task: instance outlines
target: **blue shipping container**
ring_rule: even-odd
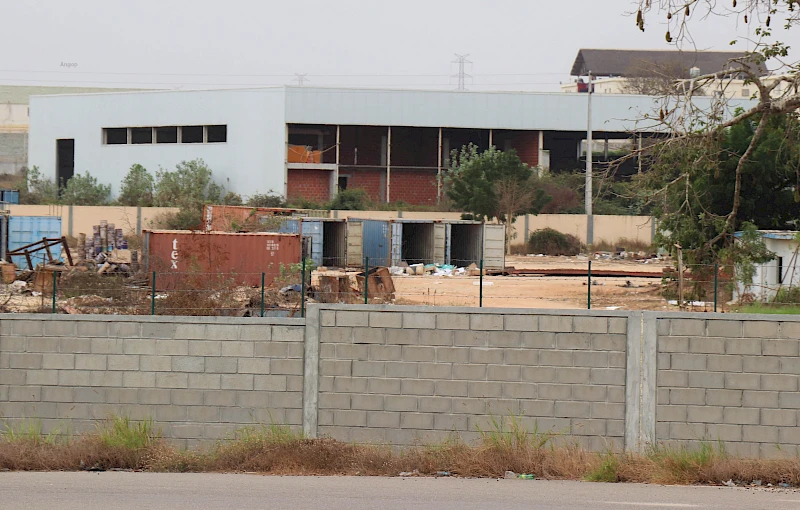
[[[0,202],[15,205],[19,204],[20,194],[19,190],[0,190]]]
[[[8,232],[8,252],[13,251],[30,244],[40,241],[44,238],[62,238],[61,218],[52,216],[13,216],[9,218]],[[46,261],[46,252],[43,250],[30,256],[34,267]],[[12,261],[19,267],[24,267],[27,263],[24,257],[15,257]],[[61,260],[58,248],[50,248],[55,259]]]
[[[389,222],[380,220],[363,220],[363,256],[369,259],[369,267],[390,265],[390,252],[391,242]]]
[[[322,266],[323,264],[323,222],[320,220],[303,220],[302,225],[302,233],[304,238],[310,238],[311,252],[311,258],[317,267]]]

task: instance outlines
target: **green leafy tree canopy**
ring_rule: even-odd
[[[155,186],[153,176],[142,166],[138,164],[133,164],[125,177],[120,188],[120,193],[118,199],[121,205],[147,207],[152,206],[154,201],[154,190]]]

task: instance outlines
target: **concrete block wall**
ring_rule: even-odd
[[[77,433],[95,428],[97,421],[113,413],[128,415],[134,419],[153,419],[167,437],[187,446],[225,437],[238,428],[256,423],[278,423],[302,427],[303,353],[304,320],[296,319],[252,318],[156,317],[17,315],[4,314],[0,322],[0,416],[10,424],[26,419],[40,419],[46,431],[69,430]]]
[[[794,455],[800,453],[800,356],[800,321],[775,317],[714,314],[713,318],[685,314],[658,319],[658,375],[656,436],[658,441],[668,444],[696,443],[701,440],[723,441],[730,452],[750,457],[772,457],[782,452]]]
[[[624,439],[627,317],[575,311],[550,312],[420,307],[377,307],[337,306],[331,309],[314,309],[308,320],[318,321],[319,358],[318,433],[347,441],[375,441],[401,445],[441,441],[454,431],[467,440],[477,437],[480,430],[492,430],[492,421],[513,415],[529,430],[550,431],[572,437],[591,449],[622,448]]]

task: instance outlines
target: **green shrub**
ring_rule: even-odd
[[[277,208],[286,207],[286,202],[282,196],[278,194],[273,190],[269,190],[266,194],[255,194],[249,197],[246,203],[247,206],[254,207],[258,207]]]
[[[531,233],[528,243],[528,248],[530,253],[549,255],[564,255],[573,256],[581,253],[582,244],[578,238],[569,234],[565,234],[550,228],[546,228],[537,230]]]
[[[328,208],[332,210],[366,210],[369,204],[369,197],[366,191],[361,188],[341,190],[330,203]]]

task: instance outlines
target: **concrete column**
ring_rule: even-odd
[[[390,194],[391,190],[391,160],[392,130],[390,125],[387,129],[387,160],[386,183],[386,201],[387,203],[391,202]]]
[[[336,127],[336,147],[335,151],[336,159],[336,166],[332,174],[332,182],[330,192],[330,199],[333,199],[338,193],[339,168],[340,162],[340,127],[338,124]]]
[[[72,237],[74,236],[73,231],[73,205],[69,205],[68,208],[68,236]]]
[[[490,149],[493,145],[493,130],[491,129],[489,129],[489,147]]]
[[[306,311],[306,320],[304,346],[303,400],[303,433],[310,438],[316,438],[318,433],[318,412],[319,380],[320,312],[318,304],[308,304]]]
[[[443,149],[442,130],[441,126],[438,130],[438,149],[437,172],[437,203],[441,201],[442,187],[442,163]]]
[[[137,206],[137,210],[136,215],[137,213],[136,222],[136,233],[137,235],[141,235],[142,231],[142,211],[140,206]]]
[[[644,453],[649,446],[655,444],[656,439],[657,353],[657,314],[653,312],[630,313],[627,322],[627,350],[625,401],[625,451]]]

